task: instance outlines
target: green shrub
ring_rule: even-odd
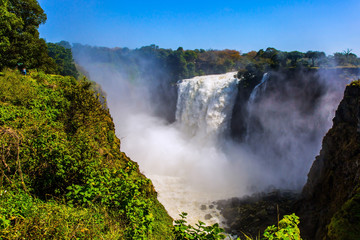
[[[231,236],[224,235],[224,229],[220,228],[218,224],[210,225],[212,226],[206,226],[203,222],[199,221],[198,224],[194,227],[188,224],[186,220],[187,213],[180,214],[181,219],[175,220],[173,231],[176,240],[195,239],[193,240],[210,239],[224,239],[228,236],[231,240]],[[298,226],[299,222],[299,218],[294,214],[289,215],[285,215],[283,219],[279,221],[277,228],[275,225],[267,227],[263,235],[263,240],[301,240],[300,233]],[[251,240],[253,239],[244,234],[244,235],[247,240]],[[237,240],[241,240],[238,237]]]
[[[357,189],[358,193],[354,197],[350,199],[343,205],[339,211],[335,213],[331,220],[330,224],[327,226],[328,232],[328,238],[336,240],[346,240],[357,239],[360,235],[360,189]]]
[[[53,201],[44,202],[37,199],[22,191],[15,192],[2,190],[0,197],[1,202],[0,213],[0,239],[74,239],[92,239],[96,238],[115,239],[122,239],[124,236],[124,231],[125,225],[120,221],[114,221],[105,208],[90,208],[72,207]]]
[[[300,231],[297,225],[299,224],[299,218],[294,214],[290,214],[292,215],[285,215],[282,220],[280,220],[277,227],[274,225],[267,227],[263,235],[264,239],[271,240],[301,240],[300,233]]]
[[[210,226],[206,226],[204,222],[198,221],[194,228],[193,226],[187,224],[186,218],[187,214],[187,213],[182,212],[184,213],[180,214],[181,219],[175,221],[174,227],[173,231],[175,236],[174,240],[193,239],[200,240],[205,239],[216,240],[220,239],[224,239],[227,237],[224,233],[224,229],[220,228],[218,224],[215,224]]]

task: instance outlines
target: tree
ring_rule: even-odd
[[[23,31],[26,32],[24,31],[31,32],[29,31],[37,32],[37,30],[40,24],[44,24],[46,21],[47,17],[43,10],[40,6],[38,2],[35,0],[9,0],[9,12],[11,12],[22,19],[24,24],[24,28]]]
[[[310,58],[312,62],[312,67],[316,66],[315,65],[315,60],[319,60],[326,57],[326,54],[324,52],[314,51],[309,51],[305,53],[305,57],[308,58]]]
[[[297,51],[291,51],[293,52],[289,52],[287,55],[287,58],[291,60],[291,66],[295,67],[297,63],[298,60],[304,57],[304,53]]]
[[[56,66],[53,60],[47,55],[47,47],[44,39],[40,39],[38,29],[39,25],[45,23],[46,19],[46,15],[36,0],[1,0],[0,19],[1,17],[0,44],[1,48],[0,52],[1,56],[0,65],[0,69],[7,67],[14,67],[20,62],[29,68],[38,68],[48,72],[52,72],[55,70]]]
[[[184,53],[182,49],[178,48],[178,50],[171,53],[167,58],[167,65],[171,73],[171,78],[176,81],[184,78],[188,77],[188,74],[187,63],[184,57]]]
[[[69,46],[70,44],[64,41],[62,41],[62,42],[54,44],[55,43],[47,43],[49,56],[54,59],[57,65],[57,73],[58,73],[64,76],[72,76],[76,78],[79,76],[77,75],[79,75],[75,66],[71,50],[70,48],[66,48],[63,46]]]
[[[256,57],[257,53],[256,51],[251,51],[243,55],[246,56],[247,56],[247,57],[252,59]]]
[[[195,62],[195,61],[198,57],[196,52],[191,50],[186,50],[184,54],[184,58],[185,58],[187,62]]]
[[[7,0],[1,0],[0,11],[0,70],[6,66],[12,65],[16,67],[16,58],[18,58],[17,54],[11,51],[12,44],[13,40],[19,35],[17,29],[23,29],[23,23],[22,19],[15,14],[8,11],[8,7],[9,3]]]
[[[66,41],[61,41],[58,43],[56,44],[63,47],[66,49],[71,49],[72,48],[70,43]],[[127,49],[127,51],[130,49],[123,48],[122,51],[126,51]]]
[[[194,77],[196,75],[195,68],[195,64],[193,62],[189,62],[187,63],[188,77],[190,78]]]
[[[350,52],[352,51],[351,49],[347,49],[347,50],[340,53],[340,52],[335,53],[334,56],[335,60],[337,64],[343,66],[351,64],[353,65],[357,65],[360,63],[359,59],[358,59],[356,54]]]
[[[263,53],[262,57],[267,58],[271,60],[270,63],[271,68],[276,69],[280,67],[281,66],[286,66],[286,53],[283,52],[274,48],[270,48],[270,47],[266,49],[267,50]]]

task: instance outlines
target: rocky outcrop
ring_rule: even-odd
[[[301,223],[300,227],[303,239],[360,239],[360,82],[356,81],[347,86],[344,96],[336,112],[336,116],[333,120],[333,126],[324,137],[320,154],[314,162],[308,175],[308,180],[302,191],[302,198],[299,202],[297,212],[300,217]]]

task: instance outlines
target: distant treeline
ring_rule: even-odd
[[[77,56],[84,54],[89,57],[88,61],[107,63],[118,65],[123,69],[127,69],[131,77],[143,71],[149,74],[155,71],[154,67],[166,74],[172,81],[176,81],[180,79],[189,78],[200,75],[217,74],[244,69],[249,65],[255,65],[265,70],[271,68],[271,69],[300,67],[315,68],[324,68],[344,66],[349,67],[356,67],[360,65],[360,59],[353,53],[349,49],[342,52],[338,52],[331,55],[327,55],[323,52],[317,51],[307,51],[306,53],[297,51],[285,52],[270,47],[265,50],[253,51],[243,54],[239,51],[226,49],[224,50],[206,50],[202,49],[188,50],[184,50],[181,46],[176,50],[160,48],[155,45],[146,46],[132,50],[128,48],[118,48],[96,47],[79,44],[72,44],[72,52]],[[69,49],[71,46],[68,42],[63,41],[57,44]]]
[[[265,50],[261,49],[258,52],[254,51],[241,55],[246,58],[252,63],[259,65],[263,65],[272,69],[285,68],[305,67],[310,68],[319,68],[346,67],[356,67],[360,65],[360,60],[355,54],[351,52],[352,50],[348,49],[342,52],[337,52],[332,55],[326,55],[325,52],[317,51],[307,51],[306,53],[297,51],[285,52],[287,51],[281,51],[270,47]]]
[[[145,84],[150,90],[152,103],[157,106],[155,112],[160,116],[164,117],[171,122],[175,120],[175,113],[177,97],[177,90],[174,84],[179,80],[201,75],[218,74],[233,71],[238,71],[238,77],[245,77],[244,87],[251,89],[256,85],[266,71],[283,69],[320,68],[359,67],[360,59],[349,50],[331,55],[327,55],[323,52],[315,51],[309,51],[305,53],[297,51],[287,52],[271,48],[265,50],[253,51],[244,54],[235,50],[206,50],[202,49],[186,50],[180,47],[176,50],[161,48],[155,45],[145,46],[137,49],[100,47],[78,44],[71,44],[65,41],[54,44],[48,44],[50,56],[54,57],[56,62],[62,66],[71,66],[72,57],[68,56],[65,64],[60,58],[65,54],[57,54],[66,50],[70,55],[70,47],[78,68],[85,75],[91,78],[91,73],[106,69],[120,73],[122,77],[134,83]],[[65,67],[63,72],[73,72]],[[56,50],[56,55],[52,52]]]

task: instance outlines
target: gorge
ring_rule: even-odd
[[[247,77],[238,75],[234,72],[220,75],[204,76],[180,81],[166,89],[171,95],[171,99],[177,101],[174,122],[158,116],[156,107],[163,106],[152,97],[162,94],[160,90],[161,82],[155,79],[150,82],[140,78],[129,79],[122,69],[110,65],[89,63],[82,58],[76,59],[88,72],[90,77],[101,85],[106,93],[111,114],[114,118],[117,133],[122,141],[122,149],[134,160],[138,162],[143,173],[152,180],[158,193],[159,199],[173,218],[177,218],[181,212],[189,212],[189,223],[194,223],[200,220],[209,223],[219,222],[226,225],[226,221],[216,206],[216,200],[239,197],[259,192],[267,192],[276,189],[290,190],[299,193],[306,182],[308,172],[314,158],[320,151],[322,138],[331,126],[336,108],[342,97],[346,85],[357,76],[357,72],[333,69],[323,70],[310,70],[302,69],[271,71],[254,80],[252,88],[246,89]],[[170,101],[164,105],[174,106]]]

